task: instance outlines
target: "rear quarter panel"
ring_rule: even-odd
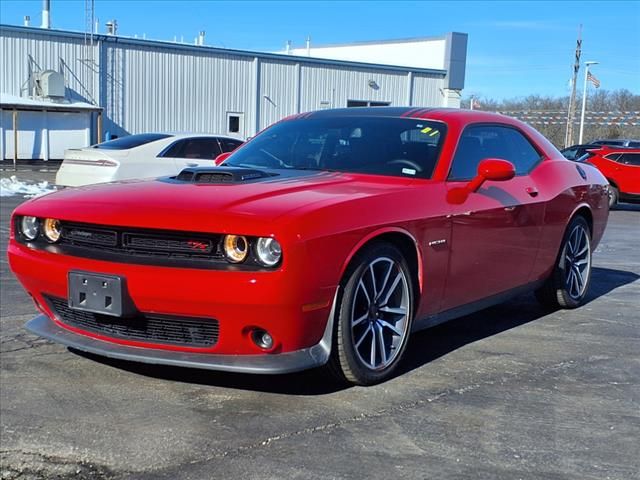
[[[592,219],[592,235],[593,249],[597,246],[604,232],[609,214],[607,182],[603,175],[595,168],[589,165],[579,164],[563,159],[548,159],[541,163],[531,174],[539,186],[540,194],[540,200],[546,202],[544,221],[544,227],[537,260],[532,273],[532,280],[539,280],[547,277],[556,260],[565,231],[569,222],[576,212],[581,210],[590,212]],[[583,179],[580,174],[579,167],[583,171],[587,178]]]

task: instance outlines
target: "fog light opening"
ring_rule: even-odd
[[[266,330],[260,329],[254,329],[251,334],[252,341],[260,348],[264,350],[270,350],[274,347],[274,342],[273,338]]]

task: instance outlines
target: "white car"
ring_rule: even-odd
[[[217,135],[195,134],[145,133],[126,136],[84,148],[66,150],[63,161],[56,175],[56,184],[63,186],[77,186],[121,180],[176,175],[185,167],[212,166],[216,157],[222,153],[232,151],[243,143],[240,139]]]

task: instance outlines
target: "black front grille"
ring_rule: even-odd
[[[72,249],[66,253],[94,258],[99,258],[106,254],[119,254],[132,259],[141,258],[162,258],[181,260],[187,259],[217,261],[226,263],[222,252],[221,241],[221,235],[213,234],[170,232],[148,229],[137,229],[122,227],[117,227],[80,224],[67,222],[62,222],[62,234],[59,244],[62,249]]]
[[[68,241],[84,244],[109,246],[113,246],[117,245],[117,232],[105,229],[99,229],[81,226],[77,226],[73,227],[63,227],[63,233]]]
[[[132,249],[150,251],[185,252],[201,255],[204,254],[211,254],[214,248],[213,242],[209,239],[193,239],[175,238],[159,235],[139,234],[123,233],[122,245],[127,249]]]
[[[216,319],[186,317],[141,313],[133,317],[122,318],[77,310],[70,308],[66,300],[47,296],[46,298],[50,306],[59,319],[66,324],[88,331],[114,338],[162,344],[166,344],[204,348],[211,347],[217,343],[219,332],[219,323]]]

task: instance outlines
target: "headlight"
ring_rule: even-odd
[[[249,250],[249,245],[247,240],[244,236],[234,235],[226,235],[224,238],[224,252],[227,260],[233,263],[239,263],[244,261],[247,257]]]
[[[274,238],[268,238],[262,237],[257,240],[255,251],[258,262],[267,267],[273,267],[279,262],[282,256],[282,252],[281,245]]]
[[[44,234],[47,239],[51,242],[56,243],[60,238],[61,234],[61,230],[60,221],[56,219],[48,218],[44,220],[43,229]]]
[[[35,217],[30,216],[26,216],[22,218],[20,223],[21,231],[22,235],[28,240],[34,240],[38,236],[39,230],[39,220]]]

